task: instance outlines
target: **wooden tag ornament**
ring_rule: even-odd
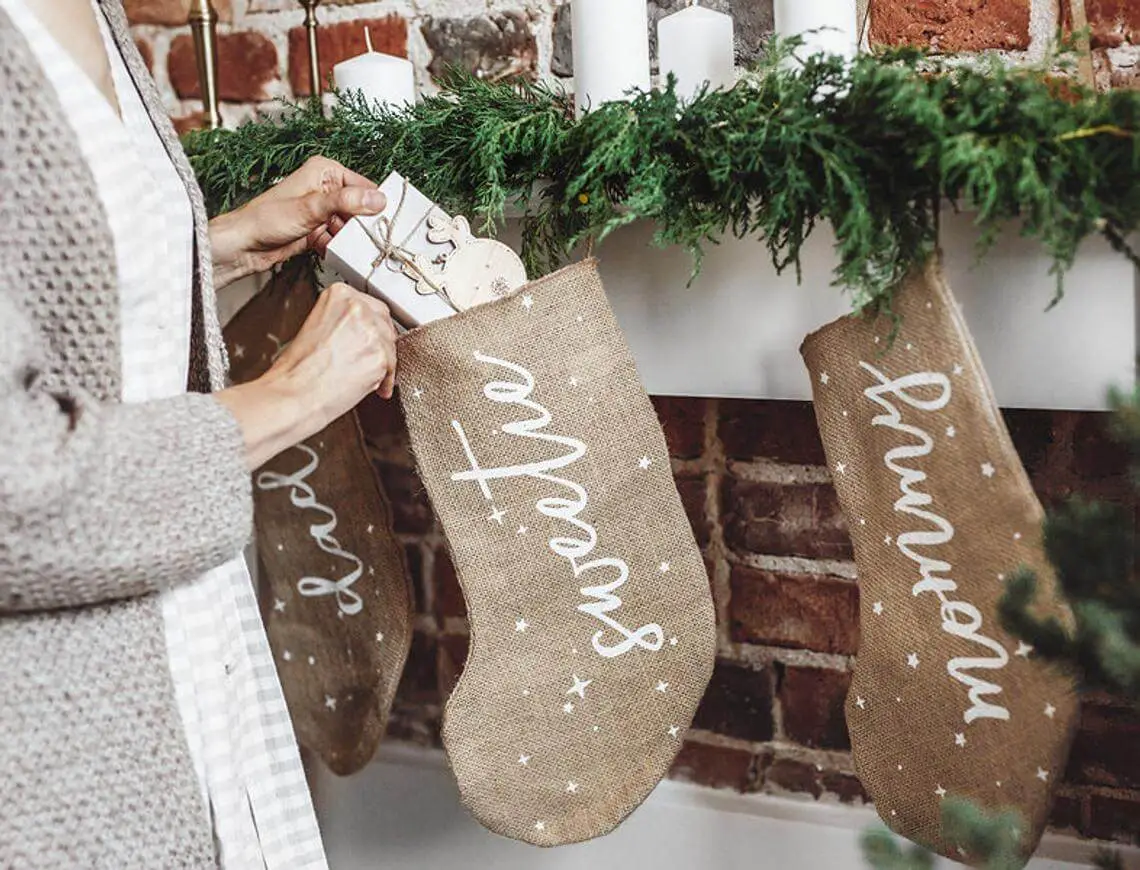
[[[467,663],[444,712],[443,739],[465,804],[479,821],[496,833],[545,847],[571,843],[607,834],[641,803],[670,768],[711,674],[717,638],[707,573],[676,490],[664,437],[602,288],[592,260],[527,285],[516,294],[414,330],[398,343],[401,398],[418,468],[448,540],[469,610],[471,645]]]
[[[261,566],[262,606],[271,647],[300,744],[318,754],[333,772],[344,776],[362,769],[372,758],[383,735],[411,642],[413,601],[402,548],[392,532],[390,510],[370,460],[354,412],[341,417],[323,431],[270,461],[254,475],[256,537]],[[317,299],[316,284],[308,265],[298,261],[288,266],[238,313],[225,332],[237,383],[259,377],[300,329]]]
[[[832,477],[853,538],[860,588],[862,638],[846,709],[856,770],[883,820],[897,832],[958,862],[974,859],[942,831],[942,803],[950,797],[968,799],[990,813],[1015,809],[1024,821],[1016,833],[1026,859],[1036,849],[1047,820],[1053,789],[1062,775],[1078,712],[1076,688],[1071,678],[1037,659],[1032,648],[1003,631],[997,611],[1005,580],[1024,564],[1043,577],[1044,607],[1062,619],[1071,618],[1058,596],[1042,545],[1043,512],[1013,446],[970,335],[936,259],[905,281],[892,302],[902,326],[892,342],[890,318],[844,317],[808,337],[801,349],[812,379],[815,409]]]
[[[413,263],[405,267],[406,274],[417,281],[417,292],[423,294],[442,293],[459,312],[508,296],[527,282],[525,266],[516,252],[504,243],[491,239],[478,238],[473,235],[468,221],[463,215],[452,218],[433,213],[429,218],[428,239],[435,245],[452,245],[452,250],[431,259],[422,254],[416,255]]]

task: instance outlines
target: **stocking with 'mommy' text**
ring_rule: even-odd
[[[942,831],[942,802],[951,796],[971,800],[989,812],[1016,809],[1023,821],[1016,833],[1026,857],[1035,849],[1046,822],[1053,788],[1062,773],[1077,710],[1073,681],[1036,658],[1031,647],[1003,631],[996,611],[1006,578],[1024,564],[1046,579],[1046,607],[1066,620],[1042,546],[1042,510],[1015,451],[958,307],[935,260],[905,281],[892,302],[902,326],[892,341],[890,317],[844,317],[806,338],[802,351],[812,378],[816,413],[833,479],[853,537],[861,595],[861,643],[846,709],[856,770],[885,822],[899,833],[956,860],[969,862],[972,857]]]

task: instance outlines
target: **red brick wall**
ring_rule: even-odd
[[[828,477],[810,405],[795,403],[670,399],[657,402],[672,450],[677,482],[706,558],[719,616],[719,659],[714,678],[673,775],[710,786],[860,803],[864,795],[852,772],[842,705],[858,640],[858,594],[847,531]],[[489,77],[512,73],[568,79],[572,72],[565,0],[438,0],[410,5],[400,0],[356,3],[327,0],[320,7],[323,68],[362,50],[364,23],[380,49],[409,56],[416,64],[421,88],[431,88],[431,74],[447,62],[458,62]],[[467,644],[464,604],[431,511],[412,466],[395,405],[369,404],[366,428],[415,577],[418,617],[414,649],[392,726],[392,737],[435,745],[443,700],[461,670]],[[1102,838],[1140,840],[1140,715],[1106,697],[1089,700],[1054,815],[1054,826]],[[871,44],[919,43],[947,52],[999,49],[1012,63],[1042,58],[1061,18],[1053,0],[870,0]],[[301,7],[293,0],[213,0],[221,16],[219,54],[223,116],[232,124],[275,98],[309,92]],[[1049,503],[1076,492],[1130,502],[1123,456],[1106,443],[1101,415],[1018,411],[1007,415],[1014,438],[1042,498]],[[174,116],[191,125],[198,109],[193,53],[185,22],[189,0],[126,0],[141,44]],[[1087,0],[1099,85],[1133,85],[1140,42],[1140,0]],[[771,0],[705,0],[737,17],[740,58],[749,59],[759,51],[772,24]],[[653,19],[682,6],[686,0],[649,0]]]
[[[1015,60],[1040,61],[1052,45],[1059,26],[1067,30],[1071,27],[1070,0],[933,0],[924,3],[910,0],[870,0],[870,40],[872,44],[915,44],[948,53],[998,50]],[[1090,33],[1096,81],[1099,88],[1140,86],[1140,3],[1135,0],[1084,0]]]
[[[409,5],[405,0],[325,0],[319,8],[322,69],[325,75],[335,62],[363,51],[363,27],[369,27],[377,49],[410,57],[415,62],[421,91],[432,89],[432,77],[449,64],[459,64],[490,78],[514,74],[571,81],[572,69],[568,0],[438,0]],[[1043,59],[1059,27],[1068,23],[1066,0],[1006,0],[855,0],[861,9],[869,8],[869,45],[915,43],[947,53],[996,49],[1011,62],[1034,62]],[[301,6],[296,0],[212,0],[219,14],[219,64],[223,116],[230,124],[249,116],[255,108],[271,109],[273,100],[309,93],[307,51]],[[191,0],[124,0],[144,53],[174,115],[184,128],[200,122],[195,63],[186,19]],[[1085,0],[1091,31],[1098,86],[1135,86],[1140,80],[1140,2],[1136,0]],[[772,0],[704,0],[705,5],[731,12],[737,21],[738,57],[744,63],[758,56],[772,27]],[[686,5],[689,0],[648,0],[652,38],[657,19]]]

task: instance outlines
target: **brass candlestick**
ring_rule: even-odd
[[[1070,13],[1072,30],[1080,35],[1077,40],[1078,58],[1078,73],[1082,82],[1090,88],[1095,88],[1095,75],[1092,60],[1085,0],[1070,0]]]
[[[194,42],[199,80],[206,126],[211,129],[218,129],[222,124],[219,108],[217,81],[218,74],[216,25],[218,18],[210,0],[192,0],[188,18]]]
[[[300,0],[301,4],[305,10],[305,16],[304,23],[307,33],[312,98],[320,98],[323,89],[320,77],[319,52],[317,40],[317,22],[316,9],[321,0]]]

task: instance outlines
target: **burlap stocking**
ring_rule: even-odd
[[[944,797],[967,797],[989,810],[1015,808],[1025,820],[1020,839],[1027,855],[1035,849],[1046,821],[1052,788],[1062,773],[1077,710],[1074,684],[1002,630],[996,611],[1005,580],[1021,563],[1035,569],[1052,590],[1052,575],[1040,543],[1043,513],[1010,440],[967,328],[936,262],[906,281],[894,301],[902,329],[890,344],[891,320],[847,317],[808,337],[801,350],[812,376],[816,412],[832,474],[853,537],[860,584],[862,640],[846,709],[856,769],[885,822],[898,832],[961,862],[972,858],[944,836],[940,822]],[[1055,596],[1048,606],[1062,612]]]
[[[591,260],[529,285],[510,297],[424,327],[400,339],[400,393],[419,470],[450,543],[470,614],[471,648],[467,664],[445,711],[443,738],[466,805],[483,824],[497,833],[547,847],[608,833],[646,797],[670,766],[712,671],[715,643],[714,616],[707,576],[674,485],[664,439]]]
[[[262,603],[268,634],[290,712],[301,744],[317,753],[333,771],[344,776],[357,771],[370,761],[385,730],[387,719],[408,652],[412,631],[412,602],[402,549],[392,534],[388,506],[377,481],[354,413],[349,413],[309,440],[275,458],[254,475],[255,510],[258,548],[264,570]],[[316,301],[316,288],[309,269],[297,263],[287,267],[236,316],[225,331],[236,381],[249,381],[264,372],[280,350],[297,332]]]

